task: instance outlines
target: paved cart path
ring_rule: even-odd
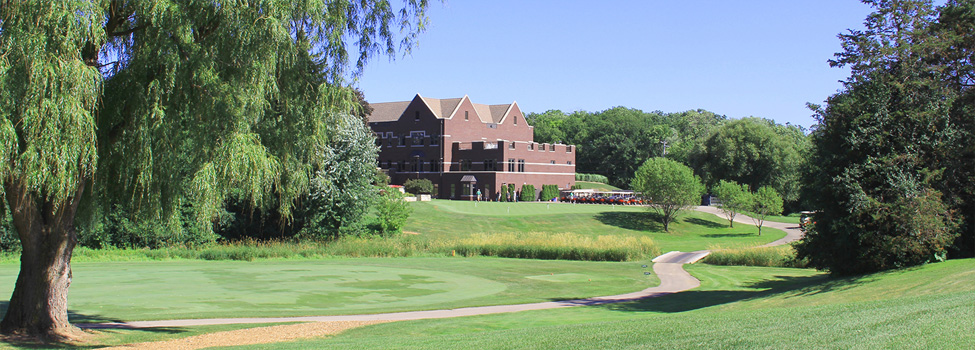
[[[660,285],[632,293],[572,300],[510,305],[502,305],[436,310],[353,315],[290,317],[196,319],[77,324],[81,328],[92,329],[178,327],[209,325],[267,323],[302,322],[381,322],[446,318],[560,308],[597,305],[633,301],[666,295],[699,287],[701,282],[682,269],[684,264],[693,263],[707,256],[711,252],[704,250],[693,252],[669,252],[654,259],[653,271],[659,276]],[[786,237],[762,246],[772,246],[785,244],[799,239],[801,235],[798,225],[766,222],[766,226],[783,230],[787,233]],[[716,207],[696,207],[695,210],[722,216]],[[750,218],[739,215],[735,221],[752,225]]]

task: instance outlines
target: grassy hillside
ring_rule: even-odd
[[[761,245],[785,237],[783,231],[765,228],[762,236],[757,236],[757,229],[752,225],[737,225],[733,228],[727,228],[727,221],[714,215],[691,211],[685,212],[676,222],[671,224],[671,233],[663,232],[662,224],[644,207],[556,203],[520,203],[476,202],[433,200],[435,201],[414,203],[414,212],[404,230],[429,239],[457,240],[480,234],[491,235],[502,233],[522,234],[527,233],[553,235],[567,232],[583,236],[650,237],[663,253],[672,250],[691,251],[719,247],[729,248]]]
[[[581,189],[594,189],[598,191],[612,191],[621,190],[620,188],[607,184],[595,182],[576,181],[576,185]]]
[[[975,342],[971,328],[975,321],[975,260],[970,259],[923,266],[912,269],[844,279],[832,279],[808,270],[772,268],[727,267],[703,265],[690,266],[689,270],[703,282],[696,290],[639,302],[614,305],[449,319],[390,323],[352,330],[331,338],[280,344],[273,347],[279,349],[329,348],[395,348],[414,349],[437,348],[468,349],[543,348],[547,349],[644,348],[688,349],[693,348],[857,348],[880,349],[892,348],[969,349]]]

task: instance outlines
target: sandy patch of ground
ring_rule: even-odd
[[[305,323],[263,327],[237,330],[204,334],[196,336],[166,341],[131,344],[109,348],[105,349],[123,349],[127,350],[142,349],[162,350],[175,349],[183,350],[200,349],[210,347],[261,344],[275,343],[336,334],[349,329],[369,325],[381,323],[386,321],[333,321],[327,322]]]

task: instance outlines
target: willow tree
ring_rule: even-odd
[[[67,320],[67,293],[71,278],[70,259],[77,240],[74,225],[79,209],[121,197],[133,214],[176,225],[178,209],[191,209],[201,231],[210,232],[213,213],[232,195],[258,206],[272,205],[287,218],[295,202],[307,189],[330,135],[328,125],[347,122],[358,100],[342,79],[357,75],[370,57],[409,49],[425,24],[426,0],[408,0],[397,8],[385,0],[259,1],[126,1],[0,1],[0,180],[23,247],[20,273],[0,330],[5,333],[18,333],[53,339],[71,338],[79,333]]]

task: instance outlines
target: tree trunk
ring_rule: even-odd
[[[22,247],[20,271],[6,314],[0,324],[0,333],[24,335],[53,341],[76,340],[84,334],[69,323],[67,303],[68,288],[72,277],[70,262],[77,239],[73,224],[79,201],[84,189],[84,182],[79,184],[74,197],[70,198],[59,204],[52,202],[25,189],[22,184],[12,181],[6,184],[6,194],[15,227],[18,232]]]

